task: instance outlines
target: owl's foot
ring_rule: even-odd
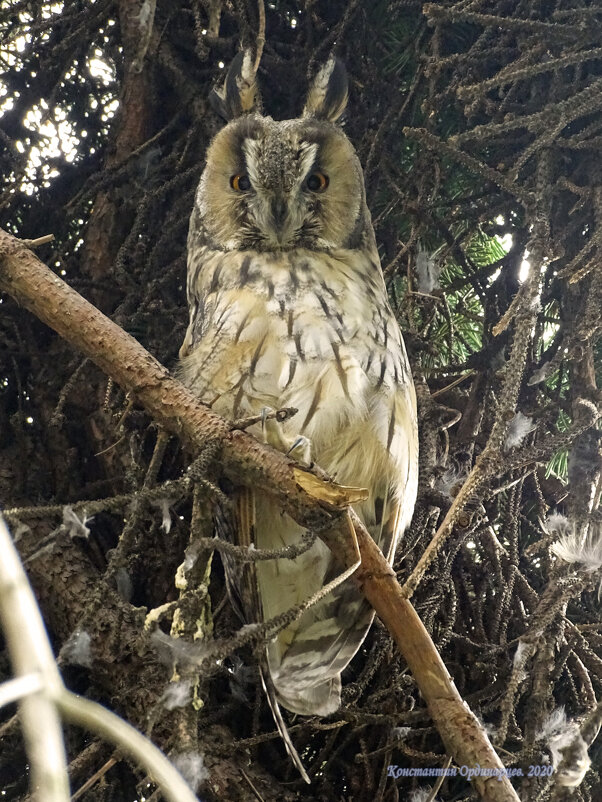
[[[289,437],[284,434],[281,424],[273,417],[267,418],[274,411],[269,407],[264,407],[261,412],[263,437],[265,442],[294,459],[300,463],[308,466],[311,465],[311,442],[307,437],[300,435],[293,437]]]
[[[311,465],[311,442],[306,436],[298,435],[286,453],[289,456],[300,463],[308,466]]]

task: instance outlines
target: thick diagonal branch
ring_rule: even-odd
[[[305,471],[284,455],[260,443],[244,431],[233,430],[228,422],[205,407],[136,341],[73,290],[47,268],[17,240],[5,232],[0,231],[0,287],[85,354],[135,398],[158,423],[181,438],[188,447],[198,450],[209,438],[221,441],[221,470],[231,481],[244,486],[260,486],[275,497],[287,513],[306,528],[316,528],[329,546],[338,540],[331,535],[343,529],[343,522],[350,511],[363,563],[354,576],[364,594],[390,631],[414,676],[444,743],[458,765],[504,770],[483,729],[458,693],[431,639],[409,601],[403,597],[393,571],[359,519],[347,506],[357,494],[332,483],[321,470]],[[507,778],[475,776],[473,782],[482,798],[494,802],[518,802],[518,797]],[[354,555],[353,547],[335,553],[347,568]]]

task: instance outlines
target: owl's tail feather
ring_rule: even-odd
[[[335,712],[341,705],[341,678],[338,674],[333,677],[328,677],[325,681],[304,686],[294,687],[295,678],[288,678],[293,681],[276,687],[277,698],[284,707],[290,711],[298,714],[307,716],[311,715],[328,716]]]
[[[271,679],[268,667],[265,659],[260,666],[260,671],[263,687],[277,727],[288,754],[297,769],[306,783],[310,784],[311,781],[305,769],[294,744],[293,743],[282,715],[277,699],[275,687]]]

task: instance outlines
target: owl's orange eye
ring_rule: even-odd
[[[328,176],[320,172],[313,172],[308,178],[306,182],[307,187],[310,191],[315,192],[320,192],[326,189],[329,183]]]
[[[251,187],[251,183],[249,177],[245,174],[236,174],[230,179],[230,183],[232,188],[237,191],[243,192],[248,191]]]

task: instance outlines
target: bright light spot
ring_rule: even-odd
[[[90,58],[87,63],[89,71],[92,77],[100,79],[101,82],[105,87],[115,82],[115,74],[111,64],[104,60],[102,51],[97,48],[94,52],[94,57]]]
[[[77,157],[82,145],[76,126],[70,119],[71,108],[58,105],[49,98],[41,98],[24,110],[21,120],[25,133],[21,140],[14,141],[15,152],[24,156],[25,167],[19,182],[14,175],[6,177],[15,184],[14,189],[7,189],[8,193],[20,192],[33,197],[40,187],[49,187],[53,179],[60,175],[60,162],[73,162]],[[101,119],[106,123],[114,117],[119,103],[113,96],[113,88],[116,80],[114,66],[103,50],[93,46],[84,66],[83,59],[73,61],[64,75],[66,81],[82,84],[85,80],[83,72],[86,68],[100,87],[109,87],[102,98],[89,100],[91,107],[103,112]],[[38,20],[38,13],[52,24],[53,18],[63,13],[69,3],[44,0],[41,4],[17,2],[14,7],[23,7],[27,10],[14,11],[21,24],[20,35],[4,44],[0,43],[0,57],[5,68],[20,69],[23,61],[22,54],[32,49],[31,25]],[[0,117],[13,110],[20,95],[0,80]],[[27,75],[35,79],[40,71],[28,69]],[[50,34],[42,32],[39,37],[41,41],[47,41]],[[107,28],[116,25],[115,18],[107,21]],[[35,14],[27,9],[38,7]],[[1,3],[2,8],[13,3]]]
[[[525,282],[529,274],[531,266],[530,262],[528,261],[529,251],[525,250],[524,256],[521,262],[519,273],[519,279],[521,283]]]
[[[34,420],[31,416],[30,416],[26,418],[26,422],[29,424],[33,424]]]
[[[223,61],[221,61],[218,63],[218,67],[221,69],[223,69],[225,65]]]
[[[119,102],[117,99],[113,99],[113,100],[106,104],[104,113],[101,116],[101,121],[105,122],[113,118],[119,106]]]
[[[292,18],[290,22],[291,28],[296,28],[298,22],[296,18]]]
[[[46,19],[50,17],[54,14],[60,14],[63,10],[63,5],[62,1],[61,3],[53,3],[48,7],[44,8],[42,11],[42,16]]]

